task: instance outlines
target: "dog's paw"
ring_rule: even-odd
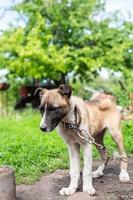
[[[67,195],[67,196],[72,194],[76,192],[76,189],[71,187],[67,187],[65,188],[66,187],[63,188],[59,191],[60,195]]]
[[[122,169],[119,175],[119,178],[120,182],[126,182],[130,180],[128,173],[126,170]]]
[[[94,171],[92,173],[92,177],[94,178],[98,178],[102,176],[103,176],[103,172],[99,170]]]
[[[87,192],[88,193],[92,196],[96,194],[96,190],[95,189],[93,186],[88,186],[90,187],[83,187],[83,192]]]

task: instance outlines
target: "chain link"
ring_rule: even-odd
[[[105,147],[106,146],[104,146],[101,144],[96,142],[94,137],[84,129],[79,129],[77,125],[70,123],[68,123],[62,122],[64,127],[67,128],[69,128],[75,130],[75,131],[80,138],[86,142],[90,143],[88,144],[93,144],[97,146],[99,149],[99,150],[103,151],[107,158],[105,165],[107,165],[108,162],[111,157],[113,157],[115,160],[114,156],[115,157],[114,153],[115,153],[113,148],[111,147],[109,147],[112,151],[111,155],[110,155]],[[117,156],[119,160],[120,160],[127,163],[128,161],[127,157],[125,156]],[[89,135],[89,139],[88,139],[81,134],[83,133],[84,135],[84,132],[87,136],[88,137]]]
[[[80,129],[75,125],[71,123],[68,123],[62,122],[64,126],[64,127],[72,129],[76,130],[75,131],[81,139],[89,143],[89,144],[93,144],[97,146],[100,150],[104,151],[105,154],[108,160],[109,160],[110,156],[111,157],[105,147],[104,145],[103,147],[103,145],[96,142],[94,137],[91,136],[90,133],[89,133],[84,129]],[[88,139],[81,134],[83,133],[84,135],[84,132],[87,136],[88,137],[89,135],[89,139]]]

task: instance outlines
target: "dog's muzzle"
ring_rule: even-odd
[[[46,132],[48,131],[48,127],[46,126],[40,126],[41,131]]]
[[[54,130],[54,128],[59,124],[56,123],[55,125],[54,123],[50,126],[46,124],[44,124],[40,125],[40,130],[44,132],[50,132]]]

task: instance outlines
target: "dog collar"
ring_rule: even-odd
[[[76,104],[74,110],[74,114],[75,122],[73,123],[69,123],[62,121],[62,123],[65,128],[69,128],[76,127],[78,128],[81,122],[81,112],[78,106]]]

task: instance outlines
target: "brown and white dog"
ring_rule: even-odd
[[[106,157],[103,151],[99,150],[102,160],[101,164],[96,171],[92,172],[92,145],[88,143],[81,139],[75,131],[64,126],[64,123],[70,123],[75,124],[75,119],[80,129],[84,129],[95,138],[96,142],[103,145],[103,139],[106,129],[108,129],[112,137],[117,144],[120,156],[121,155],[119,180],[123,182],[129,181],[129,176],[127,170],[127,157],[125,152],[123,143],[123,139],[120,127],[121,115],[116,106],[115,99],[112,95],[102,94],[97,94],[93,95],[90,101],[86,102],[79,97],[71,95],[71,90],[70,86],[64,85],[60,85],[59,89],[47,90],[45,88],[42,92],[41,102],[40,109],[42,115],[42,119],[40,125],[40,129],[45,132],[50,132],[56,127],[58,127],[58,132],[65,142],[67,144],[70,158],[70,184],[67,188],[63,188],[59,191],[61,195],[69,195],[73,193],[77,190],[78,186],[78,182],[80,177],[80,157],[79,150],[81,145],[83,149],[84,162],[83,175],[83,191],[85,191],[92,195],[96,192],[92,184],[92,177],[96,178],[102,176],[106,161]]]

